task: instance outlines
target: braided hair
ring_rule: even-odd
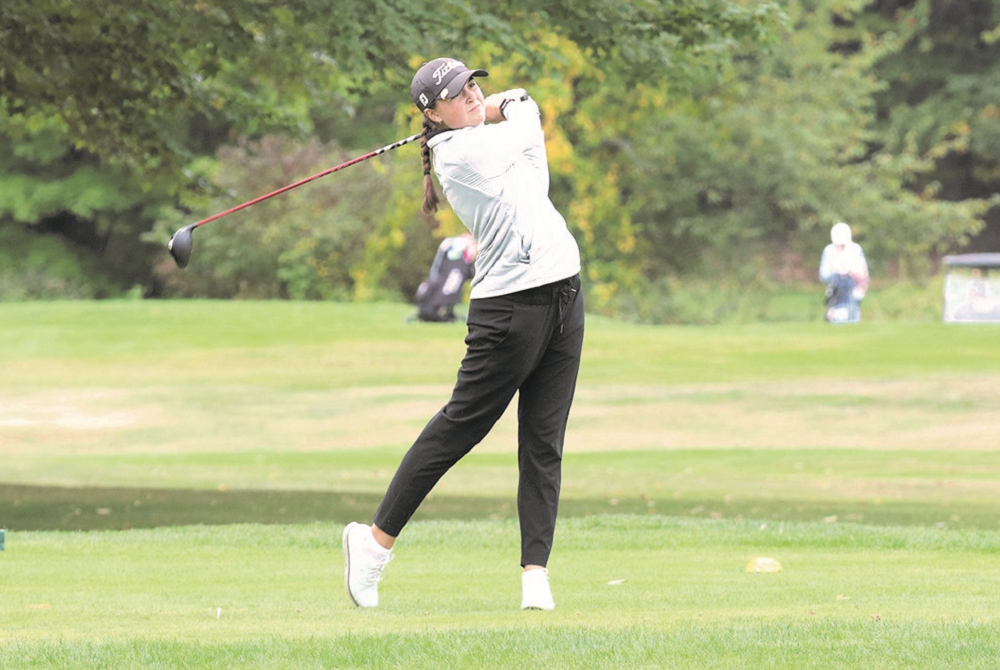
[[[433,215],[438,209],[440,201],[431,173],[431,153],[427,142],[432,132],[436,129],[433,123],[425,116],[423,122],[423,130],[421,140],[421,155],[423,163],[424,181],[424,190],[422,211],[426,215]]]

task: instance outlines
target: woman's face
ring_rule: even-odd
[[[425,112],[431,120],[450,129],[457,129],[484,124],[486,117],[485,98],[475,78],[470,78],[466,85],[458,95],[451,99],[438,100],[433,108]]]

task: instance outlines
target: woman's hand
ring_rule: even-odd
[[[498,122],[502,121],[506,118],[503,114],[503,109],[506,103],[512,101],[524,100],[528,97],[524,88],[518,88],[492,94],[485,99],[486,111],[486,122]]]

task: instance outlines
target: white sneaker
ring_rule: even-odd
[[[378,583],[382,576],[385,567],[393,556],[391,551],[380,546],[372,535],[370,526],[353,522],[345,527],[342,538],[345,563],[345,582],[348,593],[353,603],[360,607],[376,607],[378,603]]]
[[[553,610],[555,606],[549,583],[547,568],[527,570],[522,573],[522,609],[545,610]]]

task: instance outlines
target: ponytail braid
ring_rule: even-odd
[[[428,137],[434,128],[431,121],[425,117],[423,123],[423,131],[421,139],[421,155],[423,163],[424,181],[424,189],[422,210],[425,215],[432,216],[438,209],[440,201],[431,173],[431,160],[430,149],[427,143]]]

